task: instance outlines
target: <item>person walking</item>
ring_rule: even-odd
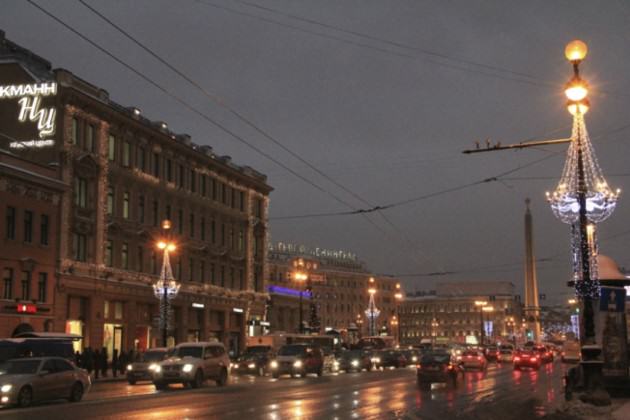
[[[99,379],[99,377],[101,370],[101,360],[102,362],[100,350],[96,349],[93,354],[94,361],[95,375],[95,379]]]
[[[102,375],[104,378],[107,377],[108,363],[108,356],[107,349],[103,346],[101,353],[101,363]]]
[[[112,360],[112,364],[111,368],[113,376],[113,377],[117,377],[120,366],[119,365],[120,359],[119,361],[119,356],[118,349],[114,349],[113,351]]]
[[[90,376],[91,376],[94,366],[94,360],[91,347],[87,347],[84,351],[83,357],[83,361],[84,367],[87,371]]]
[[[126,367],[129,362],[130,364],[130,362],[128,358],[128,353],[121,351],[118,364],[119,371],[121,375],[125,375],[126,373]]]

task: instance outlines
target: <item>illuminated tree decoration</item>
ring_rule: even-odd
[[[370,328],[369,335],[376,335],[376,325],[375,323],[380,314],[380,310],[376,306],[374,298],[374,292],[370,290],[370,297],[368,307],[365,311],[366,316],[369,321],[369,330]]]
[[[172,272],[168,249],[164,249],[162,266],[159,280],[153,284],[154,296],[160,300],[160,329],[167,330],[170,328],[169,311],[170,301],[176,297],[180,289],[180,285],[175,279]]]

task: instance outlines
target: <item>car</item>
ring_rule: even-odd
[[[562,345],[561,358],[562,363],[578,363],[581,359],[581,350],[579,342],[575,341],[567,341]]]
[[[445,383],[456,386],[458,382],[458,379],[463,372],[455,357],[448,352],[440,351],[431,351],[423,354],[416,367],[417,379],[418,384],[422,387],[430,386],[431,383]]]
[[[487,368],[487,361],[482,351],[478,350],[467,350],[462,353],[460,364],[465,369],[471,368],[475,369],[484,370]]]
[[[499,358],[500,351],[498,347],[496,346],[487,346],[485,350],[484,354],[488,362],[497,362]]]
[[[153,370],[157,365],[157,364],[170,356],[171,352],[168,348],[154,348],[148,350],[140,355],[138,360],[127,365],[126,368],[126,374],[127,380],[130,385],[135,385],[139,381],[143,380],[152,381],[153,379]]]
[[[337,358],[338,368],[340,371],[349,372],[355,371],[359,372],[363,370],[371,371],[373,366],[370,353],[363,350],[348,350],[339,354]]]
[[[537,351],[529,348],[525,348],[516,351],[513,357],[513,370],[519,370],[523,368],[531,368],[536,370],[540,369],[542,362]]]
[[[499,351],[498,362],[503,363],[512,363],[513,361],[514,351],[511,349],[505,348],[501,348]]]
[[[72,402],[79,402],[91,387],[90,377],[86,371],[77,367],[73,363],[62,357],[28,357],[30,358],[12,359],[8,360],[0,365],[0,405],[5,406],[16,405],[20,407],[27,407],[36,402],[50,400],[66,399]]]
[[[332,349],[323,347],[325,348],[321,348],[323,356],[324,362],[324,371],[331,373],[339,371],[339,363],[335,354]]]
[[[402,350],[402,352],[405,357],[408,364],[413,365],[417,364],[419,362],[421,355],[419,351],[415,349],[408,349],[406,350]]]
[[[553,351],[548,348],[547,346],[543,345],[534,345],[532,348],[533,351],[536,352],[543,363],[552,363],[554,359]]]
[[[276,359],[270,362],[270,367],[273,378],[278,378],[283,374],[288,374],[292,376],[299,375],[305,375],[310,373],[314,373],[318,376],[322,376],[324,371],[324,356],[322,350],[318,347],[305,344],[291,344],[280,347]]]
[[[275,358],[275,353],[271,346],[263,345],[258,345],[254,346],[248,346],[243,354],[235,360],[235,361],[232,365],[232,370],[235,372],[245,374],[255,374],[259,376],[263,376],[269,372],[269,362]]]
[[[178,383],[196,388],[200,388],[207,379],[214,380],[219,387],[228,385],[229,376],[230,360],[223,344],[218,342],[186,342],[177,345],[172,356],[155,365],[153,372],[153,382],[157,390],[166,389],[169,384]]]
[[[379,352],[377,357],[380,358],[379,366],[384,368],[388,367],[392,367],[399,368],[407,366],[407,360],[405,356],[401,350],[393,349],[388,349],[386,350],[382,350]]]

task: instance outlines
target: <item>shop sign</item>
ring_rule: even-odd
[[[37,306],[34,304],[18,304],[15,310],[19,313],[25,313],[32,314],[37,313]]]

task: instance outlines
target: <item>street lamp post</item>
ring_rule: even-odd
[[[436,318],[433,318],[431,323],[432,333],[432,345],[433,347],[436,345],[437,329],[439,327],[439,323]]]
[[[304,288],[300,286],[299,295],[299,319],[298,331],[301,335],[304,333],[303,312],[303,298]],[[308,277],[307,273],[300,271],[296,271],[293,276],[296,281],[301,283],[307,281]]]
[[[160,324],[162,331],[162,340],[164,348],[168,346],[168,334],[170,311],[170,301],[177,296],[180,286],[175,279],[172,272],[172,268],[170,262],[169,253],[176,250],[176,244],[172,241],[170,233],[171,223],[168,219],[162,222],[162,239],[157,242],[157,248],[163,251],[163,258],[161,271],[159,279],[153,286],[154,294],[160,301]]]
[[[368,309],[364,312],[368,318],[369,322],[369,336],[376,336],[375,331],[376,327],[375,322],[376,318],[380,315],[380,310],[378,310],[375,303],[374,296],[376,293],[375,280],[372,276],[369,279],[369,289],[368,287],[369,298]]]
[[[485,335],[483,319],[483,308],[486,304],[487,306],[487,301],[475,301],[473,304],[479,308],[480,316],[480,345],[484,345],[484,339]]]
[[[490,317],[490,312],[491,314],[494,310],[494,307],[492,306],[482,306],[482,321],[483,319],[483,312],[487,312],[488,314],[488,320],[489,324],[491,322]],[[485,330],[484,332],[484,337],[485,335]],[[483,325],[483,322],[482,323]],[[484,326],[485,328],[485,325]]]
[[[404,297],[402,292],[401,291],[401,287],[400,283],[396,283],[396,292],[394,296],[396,301],[396,315],[397,323],[396,321],[397,331],[397,340],[400,345],[401,343],[401,326],[402,324],[400,316],[400,305]]]

